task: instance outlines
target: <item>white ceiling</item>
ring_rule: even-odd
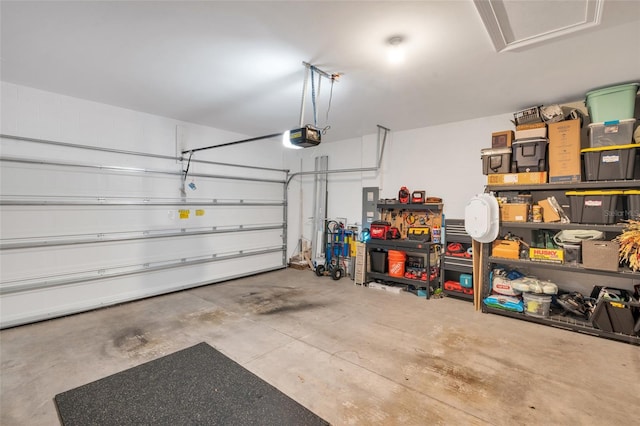
[[[605,0],[600,24],[557,38],[510,51],[497,52],[473,0],[452,1],[238,1],[108,2],[90,1],[58,2],[1,1],[1,77],[4,81],[219,128],[255,137],[292,128],[298,125],[306,61],[327,72],[343,74],[334,87],[325,142],[375,133],[377,123],[398,131],[511,112],[534,105],[580,100],[591,89],[625,82],[640,81],[640,1]],[[529,37],[538,24],[544,33],[562,15],[577,20],[586,1],[526,1],[535,7],[522,7],[522,1],[504,3],[502,9],[510,12],[511,35]],[[386,63],[386,40],[392,35],[403,35],[408,58],[400,67]],[[325,126],[329,97],[329,80],[322,80],[318,102],[318,126]],[[307,97],[305,122],[311,122],[311,98]]]

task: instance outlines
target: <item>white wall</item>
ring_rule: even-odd
[[[328,218],[347,218],[349,224],[360,223],[362,214],[361,209],[362,187],[380,187],[380,198],[397,198],[400,186],[406,186],[411,190],[426,190],[428,196],[443,197],[445,215],[449,218],[464,218],[464,209],[469,199],[474,195],[483,192],[488,178],[482,174],[481,149],[491,147],[491,133],[513,129],[512,114],[500,115],[405,131],[392,132],[388,137],[381,168],[378,172],[349,173],[329,175],[328,192]],[[315,156],[329,155],[329,170],[376,166],[377,134],[372,134],[359,139],[323,143],[315,148],[296,151],[289,156],[289,166],[293,172],[300,170],[300,160],[304,171],[313,170]],[[290,254],[294,251],[301,228],[302,238],[311,240],[313,204],[313,177],[294,178],[290,186],[289,229],[288,249]],[[594,275],[532,268],[519,268],[523,273],[531,273],[539,278],[561,284],[565,291],[584,291],[594,285],[607,285],[631,290],[635,281],[622,278]],[[302,213],[298,202],[293,200],[301,193],[303,198]]]
[[[510,129],[514,126],[510,121],[512,114],[500,115],[417,129],[389,133],[380,170],[376,172],[361,172],[329,175],[328,194],[328,217],[333,218],[347,218],[349,224],[360,224],[362,212],[361,203],[362,187],[380,187],[380,198],[397,198],[399,189],[406,185],[410,191],[425,190],[428,195],[443,198],[445,215],[450,218],[464,218],[464,206],[473,195],[483,192],[487,177],[482,174],[481,149],[491,146],[491,133]],[[324,142],[316,148],[294,151],[288,158],[288,167],[292,172],[299,171],[301,160],[303,172],[313,170],[315,157],[325,155],[329,156],[329,170],[376,167],[378,136],[374,133],[358,139]],[[295,177],[290,186],[289,242],[290,255],[297,242],[300,227],[304,239],[311,239],[311,217],[313,213],[313,177]],[[303,200],[301,213],[298,200],[301,186]]]
[[[283,267],[283,206],[200,206],[213,200],[243,200],[282,203],[286,173],[275,170],[260,170],[199,163],[191,163],[189,180],[196,184],[196,190],[184,189],[181,173],[186,164],[175,160],[42,144],[5,137],[0,142],[2,161],[0,188],[1,199],[1,244],[15,246],[0,252],[0,326],[4,327],[263,271]],[[126,151],[132,151],[174,157],[182,150],[242,139],[247,136],[2,82],[1,87],[1,134]],[[262,141],[248,149],[238,146],[196,153],[194,159],[283,169],[284,159],[278,141]],[[16,243],[51,242],[66,240],[122,237],[219,229],[239,225],[281,226],[277,229],[226,234],[209,234],[80,244],[52,245],[26,249],[15,248]],[[100,168],[18,163],[7,159],[17,157],[36,161],[83,164]],[[256,256],[216,261],[210,259],[266,249],[271,251]],[[207,177],[198,174],[268,179],[275,182],[240,181]],[[159,270],[154,269],[184,260],[196,263]],[[109,170],[106,166],[134,168],[142,171]],[[190,211],[189,218],[180,218],[179,210]],[[94,204],[97,198],[106,200],[103,206]],[[27,290],[30,286],[41,287],[38,291]],[[61,200],[67,205],[56,205],[55,200]],[[25,205],[30,201],[36,201],[37,205]]]

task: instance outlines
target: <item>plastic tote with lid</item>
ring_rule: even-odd
[[[640,220],[640,190],[627,190],[623,192],[627,202],[626,205],[627,206],[626,215],[627,219]]]
[[[591,91],[586,94],[586,104],[590,118],[593,123],[610,121],[615,120],[624,120],[634,118],[635,100],[640,84],[635,83],[613,86]]]
[[[596,224],[613,224],[624,219],[623,200],[623,191],[619,190],[593,190],[589,191],[569,191],[565,193],[570,202],[571,222],[577,223]]]
[[[585,176],[587,181],[619,180],[633,179],[636,155],[638,144],[626,144],[628,145],[606,146],[582,149],[581,152],[584,158],[584,162]]]
[[[548,138],[529,138],[515,140],[512,144],[512,148],[513,152],[512,156],[512,160],[516,166],[518,173],[527,172],[539,172],[547,170],[546,166],[548,147]]]
[[[483,163],[483,173],[484,175],[500,173],[509,173],[511,170],[512,147],[502,147],[500,148],[486,148],[481,150],[481,154]]]

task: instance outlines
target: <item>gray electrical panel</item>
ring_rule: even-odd
[[[362,229],[370,229],[371,223],[380,219],[380,214],[377,208],[377,204],[379,199],[379,187],[364,187],[362,191]]]

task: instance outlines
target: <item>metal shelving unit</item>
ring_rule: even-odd
[[[495,314],[591,335],[633,344],[640,345],[640,336],[637,336],[602,330],[593,326],[590,321],[578,319],[571,316],[556,315],[552,312],[548,318],[540,318],[487,306],[482,303],[482,312]],[[636,280],[640,280],[640,272],[633,272],[628,269],[622,268],[617,272],[588,269],[581,264],[563,264],[542,262],[520,259],[508,259],[491,256],[490,249],[490,244],[483,244],[483,255],[484,261],[482,267],[484,282],[490,283],[490,272],[494,265],[505,265],[530,268],[555,270],[575,273]],[[557,192],[559,198],[565,197],[564,191],[572,190],[640,188],[640,180],[618,180],[614,181],[600,181],[565,184],[507,185],[487,185],[484,191],[497,193],[504,192],[528,192],[534,195],[534,200],[542,194]],[[535,223],[529,223],[510,222],[501,224],[501,229],[524,230],[547,229],[555,230],[578,229],[598,230],[610,234],[619,234],[624,228],[624,224]],[[484,285],[483,298],[489,295],[491,290],[489,285]]]
[[[389,203],[378,203],[377,206],[378,209],[392,209],[401,210],[424,211],[441,211],[443,207],[443,203],[433,203],[417,204]]]
[[[638,188],[640,185],[640,180],[610,180],[606,181],[588,181],[576,183],[553,183],[525,185],[486,185],[486,192],[517,191],[548,191],[563,190],[567,191],[579,189],[581,190],[598,189],[607,189],[616,188],[620,189],[625,188],[629,189],[634,188]]]
[[[515,266],[551,269],[557,270],[595,275],[614,277],[621,277],[640,280],[640,272],[633,272],[628,269],[621,269],[617,272],[592,269],[588,269],[580,264],[564,264],[548,262],[526,260],[522,259],[510,259],[491,256],[487,256],[487,260],[491,263],[496,264],[501,264]]]
[[[522,222],[508,222],[508,228],[515,228],[535,230],[541,228],[553,230],[565,230],[563,229],[573,230],[577,229],[584,230],[597,230],[605,232],[609,232],[620,233],[624,228],[624,224],[611,224],[607,225],[597,224],[562,223],[544,223]]]
[[[425,255],[425,268],[428,275],[431,268],[430,261],[430,254],[440,245],[430,242],[426,242],[407,240],[369,240],[366,244],[367,255],[372,250],[376,249],[389,250],[396,250],[408,252],[420,253]],[[423,281],[415,279],[409,279],[402,277],[395,277],[388,274],[368,271],[366,280],[367,282],[377,280],[393,284],[397,284],[419,288],[426,288],[426,298],[429,299],[432,292],[432,286],[435,282],[435,288],[440,287],[440,273],[435,280]],[[366,269],[366,259],[365,257],[365,271]]]
[[[483,305],[483,312],[488,313],[496,314],[522,320],[572,331],[608,339],[620,341],[637,345],[640,345],[640,337],[618,333],[614,333],[606,331],[593,327],[590,322],[572,317],[557,315],[552,315],[547,318],[539,318],[526,315],[522,313],[508,311],[490,307]]]
[[[386,240],[378,239],[371,239],[366,244],[367,257],[372,249],[391,250],[396,250],[424,255],[425,259],[425,263],[424,268],[428,277],[431,278],[431,270],[432,266],[438,267],[438,271],[437,276],[433,279],[422,280],[391,276],[387,274],[368,271],[366,274],[366,281],[380,281],[394,285],[403,285],[407,291],[418,293],[418,289],[425,289],[427,299],[429,299],[434,290],[441,287],[441,282],[442,274],[441,265],[431,265],[431,254],[436,253],[436,262],[440,262],[440,243],[403,239]],[[440,216],[443,208],[443,203],[409,203],[387,202],[377,202],[376,207],[382,211],[417,212],[436,215]]]

